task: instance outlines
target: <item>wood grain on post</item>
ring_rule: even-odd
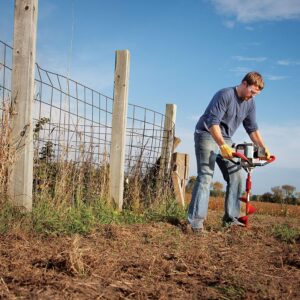
[[[34,78],[36,47],[36,38],[38,7],[38,0],[15,0],[14,23],[13,55],[11,105],[12,117],[12,132],[11,147],[15,152],[15,159],[10,174],[8,191],[11,199],[15,205],[25,208],[28,212],[32,210],[33,163],[33,119],[34,87]]]
[[[122,210],[123,202],[124,180],[125,147],[126,133],[128,98],[129,77],[130,63],[130,54],[128,50],[118,50],[116,53],[114,82],[114,98],[112,122],[112,133],[110,151],[110,173],[109,177],[110,183],[110,198],[111,200],[118,210]]]
[[[163,136],[162,145],[161,159],[160,166],[161,166],[160,171],[160,176],[166,176],[169,170],[170,166],[172,153],[173,149],[174,137],[175,126],[176,116],[176,112],[177,106],[174,104],[166,104],[165,117]]]
[[[172,180],[176,199],[179,204],[183,207],[185,207],[185,190],[186,182],[188,178],[189,168],[189,158],[188,154],[182,153],[177,153],[177,152],[172,154]]]

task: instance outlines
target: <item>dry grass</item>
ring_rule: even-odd
[[[15,150],[9,147],[11,136],[10,115],[9,101],[2,103],[1,110],[0,109],[1,114],[0,117],[1,121],[0,130],[0,205],[7,201],[7,195],[8,181],[10,169],[14,161],[15,157]]]
[[[74,162],[68,157],[72,157],[72,152],[70,155],[70,141],[65,141],[63,145],[58,145],[54,142],[46,139],[41,147],[42,141],[44,137],[44,126],[50,132],[54,131],[55,123],[51,129],[49,123],[49,118],[42,118],[36,122],[33,130],[34,146],[34,171],[33,194],[33,201],[35,206],[39,201],[47,202],[54,207],[72,207],[81,203],[92,205],[100,201],[109,204],[109,164],[108,155],[103,154],[103,161],[95,163],[93,159],[93,145],[87,145],[84,142],[79,148],[79,155]],[[141,212],[150,207],[152,208],[164,202],[168,199],[173,196],[170,180],[159,175],[159,162],[148,169],[145,175],[141,170],[143,155],[143,148],[135,166],[132,166],[133,171],[127,178],[125,185],[125,194],[124,201],[125,207],[136,212]],[[7,102],[3,103],[1,109],[0,148],[0,202],[5,202],[8,197],[7,188],[8,184],[9,172],[14,161],[14,151],[10,144],[11,134],[10,119],[11,113],[9,109],[10,98]],[[73,135],[78,135],[81,140],[81,132],[74,132]],[[64,141],[64,133],[61,133],[60,141]],[[57,147],[60,150],[58,155]]]
[[[75,236],[72,242],[71,248],[68,254],[69,254],[70,267],[72,271],[73,274],[80,275],[84,275],[86,272],[86,268],[85,264],[83,260],[83,250],[80,245],[81,239],[79,235],[75,235]]]
[[[275,203],[259,202],[253,201],[252,203],[257,209],[257,213],[260,214],[265,214],[273,216],[284,216],[299,217],[300,215],[300,206],[286,204],[282,205],[283,204]]]
[[[174,197],[174,195],[171,183],[171,176],[166,175],[161,172],[161,167],[160,163],[162,158],[158,158],[155,164],[151,164],[146,168],[142,166],[142,160],[143,150],[142,149],[136,164],[127,172],[128,174],[125,180],[124,199],[125,208],[128,208],[136,212],[140,212],[146,209],[150,208],[154,208],[164,203]]]
[[[35,159],[36,163],[34,173],[34,200],[36,201],[43,200],[43,201],[47,200],[58,206],[73,206],[81,203],[92,204],[100,200],[105,201],[108,197],[109,180],[108,182],[109,165],[105,163],[98,165],[93,164],[91,160],[83,160],[76,162],[67,159],[68,154],[66,149],[56,160],[46,162],[41,160],[37,156]]]
[[[284,216],[299,217],[300,215],[300,206],[284,204],[284,205],[276,203],[272,203],[262,202],[252,201],[251,203],[257,210],[256,214],[268,215],[273,216]],[[209,209],[212,210],[216,211],[220,211],[224,210],[224,200],[223,198],[219,198],[211,197],[209,203]],[[186,203],[189,203],[191,199],[191,194],[187,192],[186,197]],[[244,204],[242,204],[242,211],[244,211]]]
[[[66,205],[68,206],[84,202],[85,203],[92,204],[100,200],[113,205],[113,203],[109,203],[109,163],[107,155],[104,152],[103,161],[95,163],[93,160],[92,151],[93,145],[81,145],[79,157],[74,161],[70,160],[70,156],[68,142],[62,147],[63,151],[57,156],[51,146],[52,142],[46,141],[40,153],[35,152],[35,166],[34,175],[35,179],[34,194],[35,200],[41,199],[53,202],[56,205]],[[153,166],[149,166],[146,172],[142,170],[143,151],[137,160],[137,163],[127,171],[127,176],[124,183],[124,208],[137,212],[143,211],[147,208],[157,206],[173,196],[172,188],[169,179],[164,176],[159,176],[159,161]],[[37,141],[43,129],[42,123],[38,122],[39,127],[35,131],[35,137]],[[49,148],[50,151],[44,150]]]
[[[209,211],[210,218],[208,233],[198,236],[183,231],[177,226],[161,222],[123,226],[117,225],[103,225],[91,234],[82,236],[44,236],[26,233],[3,235],[0,241],[1,254],[0,259],[0,298],[7,299],[19,298],[26,299],[298,299],[300,294],[300,263],[299,259],[300,249],[299,239],[293,243],[287,243],[282,240],[283,235],[278,230],[275,238],[270,229],[275,224],[284,224],[289,218],[299,231],[299,219],[291,218],[267,216],[256,221],[252,228],[247,230],[243,228],[223,229],[214,221],[222,217],[219,211]]]

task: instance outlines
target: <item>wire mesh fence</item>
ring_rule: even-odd
[[[13,48],[1,41],[0,42],[0,101],[1,99],[0,108],[2,109],[4,103],[10,100],[11,90],[11,86],[12,64],[12,54]]]
[[[158,163],[158,159],[160,158],[161,154],[164,129],[165,116],[162,114],[146,108],[136,105],[128,104],[127,131],[126,154],[126,168],[129,174],[133,171],[136,166],[139,166],[140,172],[142,175],[146,173],[148,169]]]
[[[84,185],[86,190],[90,190],[89,196],[98,196],[103,192],[105,184],[107,189],[112,127],[113,99],[98,92],[70,78],[44,69],[36,63],[35,78],[35,90],[33,115],[34,123],[34,161],[35,165],[34,176],[34,182],[35,194],[40,191],[41,187],[45,188],[45,182],[49,182],[52,190],[58,189],[57,182],[62,182],[64,177],[69,177],[65,181],[65,187],[73,186],[70,193],[72,201],[78,197],[78,186]],[[125,159],[125,177],[127,182],[133,179],[143,190],[154,182],[160,181],[162,187],[170,183],[170,176],[158,176],[161,162],[161,158],[164,139],[174,135],[175,128],[166,134],[164,130],[166,115],[138,105],[128,104],[126,136]],[[0,99],[2,104],[10,99],[11,91],[12,61],[12,47],[0,41]],[[125,187],[125,198],[130,198],[128,192],[134,189]],[[63,176],[62,169],[67,170],[68,176]],[[82,195],[82,187],[79,191]]]
[[[40,155],[45,156],[44,150],[46,144],[51,145],[51,155],[57,159],[63,156],[67,160],[71,160],[77,162],[88,160],[94,164],[98,164],[109,159],[111,135],[111,124],[113,99],[110,98],[86,86],[66,77],[43,69],[36,64],[35,97],[34,115],[36,136],[35,143],[35,148]]]

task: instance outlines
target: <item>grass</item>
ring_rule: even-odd
[[[272,235],[277,239],[283,242],[288,243],[295,243],[300,237],[300,231],[292,227],[288,224],[282,224],[278,225],[275,225],[272,231]]]
[[[80,161],[76,162],[68,159],[68,147],[63,148],[59,157],[55,157],[54,144],[48,141],[41,147],[35,148],[34,159],[33,206],[32,213],[25,213],[21,210],[13,207],[9,198],[7,189],[9,174],[14,162],[15,153],[10,145],[11,136],[9,103],[4,103],[2,109],[0,135],[0,233],[5,233],[17,227],[43,234],[86,234],[96,230],[100,224],[131,224],[158,221],[164,221],[171,217],[180,218],[185,218],[185,211],[178,206],[172,196],[172,191],[168,180],[164,178],[157,178],[157,167],[142,176],[139,164],[134,168],[135,172],[128,180],[130,184],[125,186],[124,209],[121,213],[114,210],[111,203],[107,202],[109,184],[108,180],[109,164],[106,159],[98,165],[94,164],[91,157],[82,148],[80,154]],[[34,140],[39,142],[39,136],[50,119],[44,118],[35,124],[34,133]]]
[[[29,214],[21,211],[20,209],[14,207],[10,204],[0,204],[0,234],[1,234],[5,233],[14,228],[20,227],[24,228],[27,226],[27,222]]]
[[[41,234],[52,235],[57,235],[64,234],[68,235],[77,234],[87,234],[92,232],[98,228],[101,224],[136,224],[163,221],[168,221],[172,218],[185,218],[185,210],[178,206],[173,198],[170,201],[156,208],[147,209],[142,213],[136,213],[130,210],[124,210],[121,212],[114,211],[106,202],[100,200],[94,204],[82,203],[71,206],[66,204],[56,205],[48,201],[39,201],[34,205],[31,213],[26,213],[12,206],[9,202],[0,206],[0,233],[3,234],[12,230],[16,227]]]
[[[218,286],[215,287],[216,291],[217,289],[223,296],[220,298],[225,300],[242,299],[245,295],[245,290],[243,287],[233,286],[227,285],[229,286],[224,287]]]
[[[300,206],[298,205],[293,205],[289,204],[282,206],[281,204],[277,203],[260,202],[256,201],[251,201],[251,203],[257,210],[256,215],[269,215],[273,216],[294,217],[299,217],[300,213]],[[211,197],[210,201],[209,202],[209,209],[218,211],[224,209],[224,198],[218,197]],[[191,198],[191,194],[187,193],[186,196],[186,201],[189,202]],[[242,204],[242,211],[244,208],[244,204]]]
[[[98,229],[100,225],[109,224],[140,224],[152,222],[167,222],[176,225],[179,220],[186,220],[187,211],[177,204],[175,199],[171,198],[163,203],[135,212],[129,209],[125,209],[121,212],[115,211],[103,198],[96,201],[88,202],[78,201],[72,205],[66,202],[58,203],[47,198],[41,198],[34,202],[33,211],[30,213],[26,213],[12,206],[9,201],[0,205],[0,234],[4,234],[17,228],[41,234],[52,235],[59,235],[88,234]],[[288,224],[275,225],[271,232],[272,236],[281,241],[287,243],[294,243],[300,236],[299,230],[294,228]]]
[[[91,208],[85,205],[77,206],[70,206],[62,205],[57,207],[50,203],[46,201],[41,201],[33,207],[32,216],[32,225],[31,229],[36,232],[40,233],[53,234],[72,234],[76,233],[83,234],[90,232],[96,222]]]

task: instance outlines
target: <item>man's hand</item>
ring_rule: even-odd
[[[229,159],[232,158],[233,158],[233,154],[234,150],[226,144],[224,144],[220,146],[221,155],[225,158]]]
[[[265,156],[267,160],[269,160],[271,155],[270,154],[269,150],[267,150],[269,149],[265,147],[264,149],[265,153]]]

